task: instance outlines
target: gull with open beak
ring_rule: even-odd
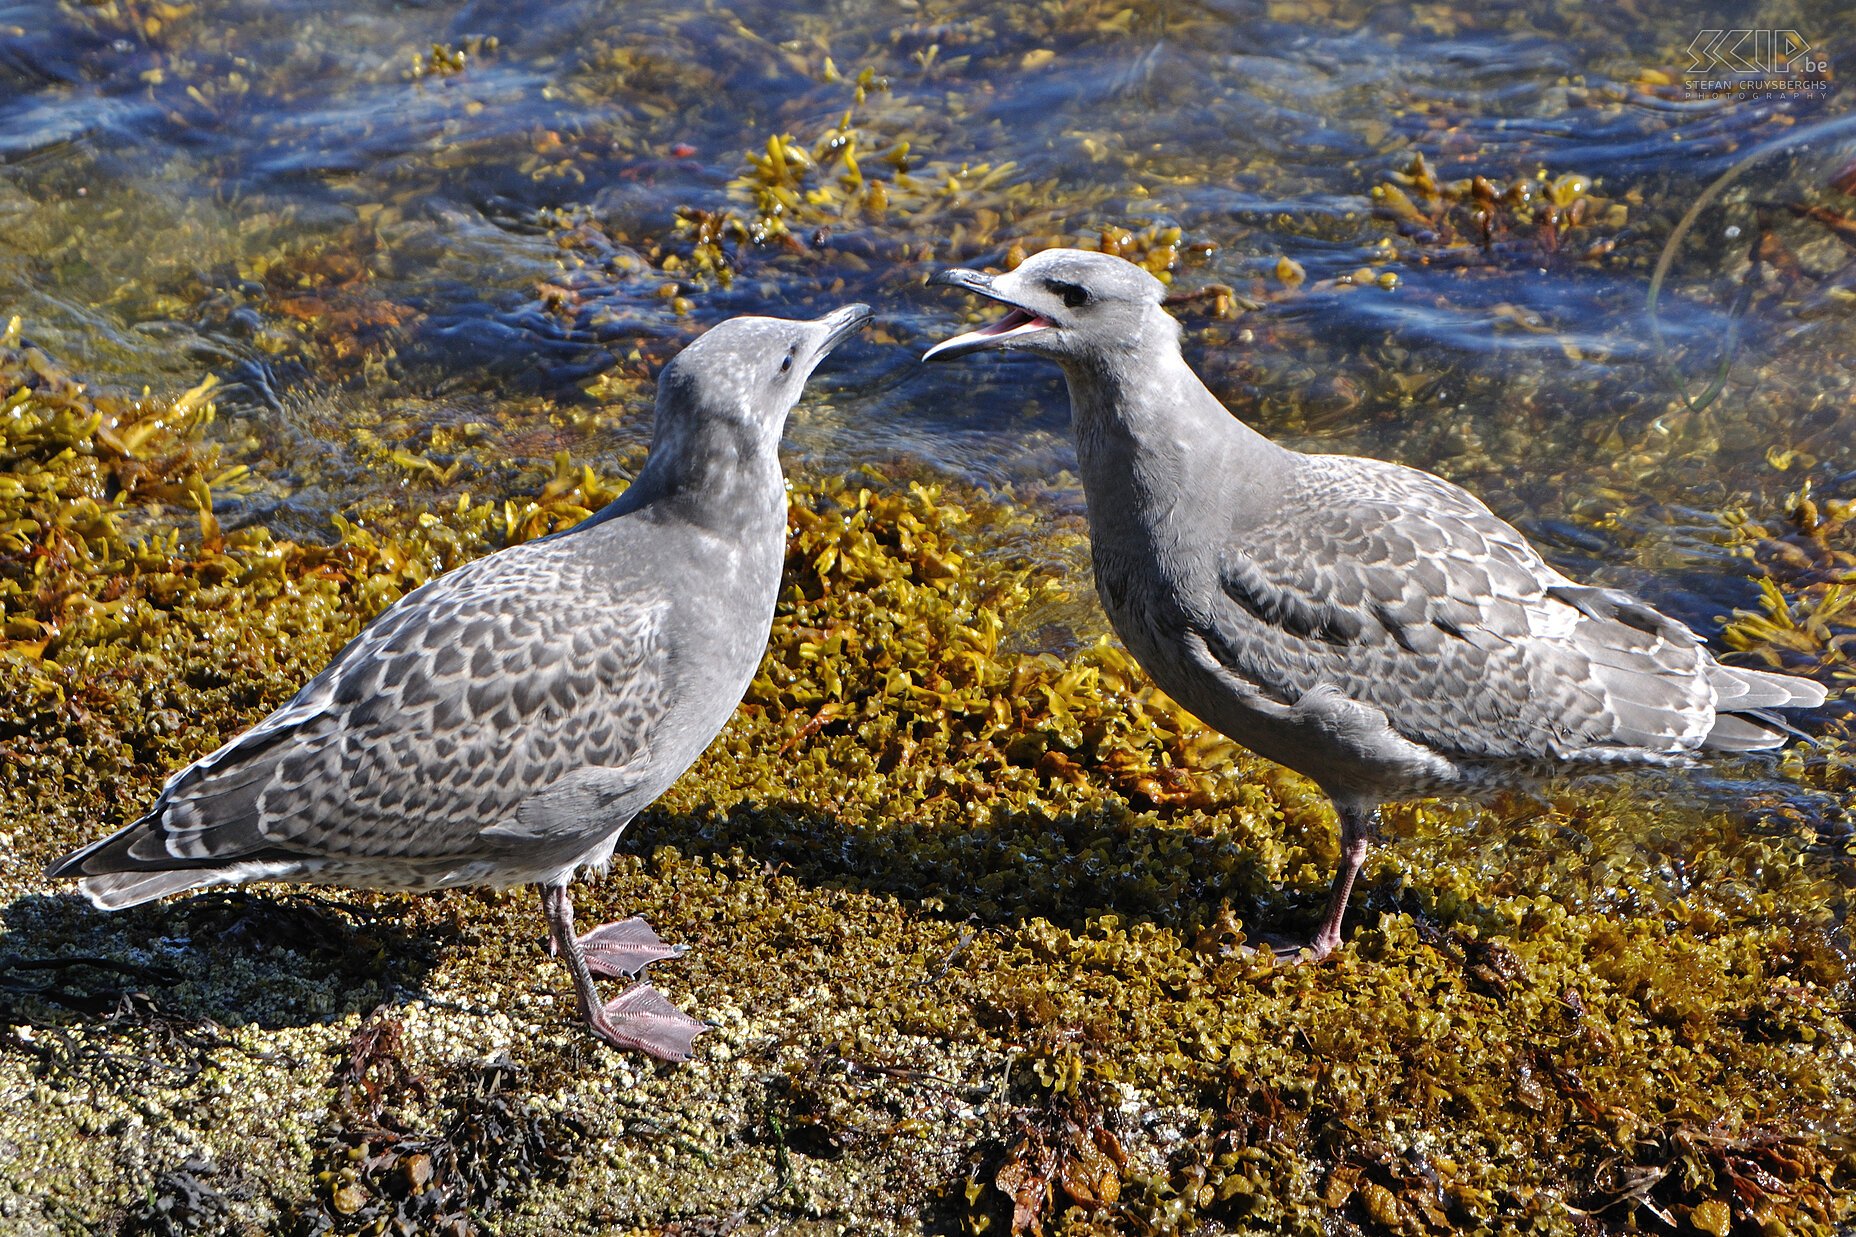
[[[1690,629],[1624,592],[1579,584],[1546,564],[1520,533],[1465,490],[1427,472],[1368,458],[1300,453],[1273,442],[1229,413],[1182,359],[1179,324],[1162,308],[1163,283],[1132,263],[1100,253],[1055,248],[1002,275],[944,269],[928,282],[966,290],[1005,306],[1004,318],[929,348],[926,360],[1001,348],[1053,359],[1066,376],[1099,594],[1116,633],[1157,684],[1192,713],[1255,752],[1307,775],[1331,797],[1340,815],[1341,859],[1308,954],[1320,959],[1338,947],[1345,909],[1382,801],[1440,794],[1473,794],[1559,766],[1682,765],[1698,754],[1778,748],[1793,731],[1773,710],[1821,705],[1826,689],[1809,679],[1719,664]]]

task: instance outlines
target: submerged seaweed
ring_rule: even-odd
[[[795,487],[788,575],[768,656],[741,712],[699,767],[641,821],[594,903],[642,911],[699,946],[685,975],[702,1012],[734,1006],[699,1065],[644,1073],[588,1040],[556,1009],[519,1014],[533,910],[526,895],[343,899],[466,933],[413,1028],[392,1013],[304,1022],[287,1043],[349,1043],[333,1083],[308,1079],[296,1133],[262,1153],[221,1123],[184,1117],[196,1146],[267,1181],[271,1205],[311,1231],[469,1231],[487,1201],[521,1190],[539,1229],[590,1205],[610,1223],[727,1213],[729,1196],[758,1198],[756,1214],[863,1215],[958,1217],[971,1232],[1277,1230],[1340,1223],[1423,1231],[1473,1230],[1498,1220],[1568,1233],[1656,1216],[1710,1231],[1760,1224],[1829,1231],[1856,1187],[1849,975],[1836,893],[1797,841],[1718,812],[1650,811],[1629,792],[1502,804],[1470,817],[1406,809],[1369,878],[1352,943],[1335,966],[1280,972],[1240,951],[1246,934],[1314,910],[1334,842],[1318,796],[1293,776],[1248,759],[1157,694],[1069,597],[1082,581],[1025,559],[1032,508],[874,470]],[[207,740],[155,717],[147,694],[177,692],[227,734],[309,669],[258,652],[331,650],[359,617],[458,556],[558,527],[616,492],[586,467],[562,463],[531,500],[443,506],[310,547],[187,515],[186,527],[152,531],[215,462],[196,442],[210,415],[202,392],[122,404],[94,401],[44,357],[15,342],[0,357],[10,387],[12,475],[44,478],[8,492],[7,518],[37,525],[11,559],[5,664],[18,683],[42,682],[38,723],[8,736],[9,832],[30,862],[90,832],[23,828],[23,813],[103,801],[105,784],[145,798],[159,773]],[[211,1069],[150,1079],[160,1105],[195,1114],[202,1086],[264,1087],[280,1065],[253,1029],[204,1046]],[[107,1057],[61,1053],[54,1071],[17,1043],[3,1058],[13,1082],[109,1120]],[[657,1144],[672,1113],[689,1149],[609,1173],[563,1145]],[[59,921],[101,953],[124,948],[117,921],[82,926],[51,904],[13,924],[23,942]],[[1069,655],[1014,651],[1004,636],[1039,614],[1070,614]],[[1774,658],[1826,655],[1773,636],[1772,614],[1742,619],[1732,640]],[[1786,616],[1813,614],[1815,577],[1807,569],[1772,583]],[[509,1097],[522,1070],[567,1090],[545,1116]],[[252,1015],[202,991],[176,1012],[238,1026]],[[67,1010],[39,1021],[76,1046],[111,1032]],[[265,635],[224,642],[234,581]],[[590,1106],[584,1088],[617,1068],[635,1102]],[[48,547],[64,545],[55,589],[24,587]],[[677,1184],[691,1155],[716,1161],[701,1187]],[[77,759],[100,773],[84,785],[45,775]],[[456,1073],[503,1042],[512,1063]],[[59,1171],[74,1184],[101,1164],[76,1154]],[[1791,536],[1838,535],[1835,510]],[[518,1045],[499,1026],[541,1017]]]
[[[1722,400],[1686,404],[1641,336],[1642,283],[1701,177],[1815,107],[1676,108],[1686,27],[1614,6],[1397,10],[1294,0],[1252,16],[1114,0],[1006,7],[937,0],[915,8],[638,5],[620,25],[577,8],[311,12],[136,3],[45,6],[44,30],[0,29],[0,74],[26,63],[136,108],[160,157],[131,173],[111,128],[0,151],[1,283],[19,305],[0,342],[0,831],[7,854],[0,987],[0,1224],[24,1231],[1306,1233],[1828,1233],[1856,1218],[1856,982],[1850,960],[1856,551],[1849,466],[1848,154],[1795,150],[1754,198],[1724,197],[1673,255],[1664,296],[1673,366],[1700,373],[1729,319],[1742,334]],[[881,302],[878,342],[913,346],[957,311],[918,287],[939,262],[1008,266],[1054,242],[1118,252],[1168,280],[1195,364],[1241,416],[1296,445],[1404,458],[1469,485],[1581,577],[1643,591],[1748,663],[1820,676],[1835,694],[1778,759],[1548,788],[1481,806],[1394,806],[1332,965],[1276,969],[1244,946],[1316,915],[1336,856],[1331,815],[1313,786],[1242,752],[1161,696],[1108,633],[1091,595],[1081,503],[1047,375],[987,366],[924,376],[900,346],[858,352],[795,416],[788,568],[767,655],[730,727],[579,895],[587,916],[641,913],[692,951],[653,979],[717,1029],[675,1070],[609,1051],[577,1025],[527,890],[414,897],[261,888],[98,917],[38,876],[43,861],[132,817],[168,774],[277,706],[393,598],[480,553],[567,527],[619,494],[640,460],[655,370],[702,326],[726,315]]]

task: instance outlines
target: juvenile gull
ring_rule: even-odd
[[[1131,263],[1098,253],[1058,249],[1039,253],[1005,276],[955,268],[936,273],[929,283],[965,289],[1007,306],[1004,319],[935,345],[925,360],[999,347],[1056,360],[1066,376],[1089,519],[1096,587],[1118,636],[1163,690],[1196,715],[1249,749],[1311,777],[1335,802],[1341,825],[1341,858],[1321,924],[1307,948],[1317,960],[1331,952],[1382,801],[1475,790],[1556,764],[1681,764],[1694,753],[1778,747],[1789,729],[1767,710],[1820,705],[1826,689],[1806,679],[1719,665],[1688,628],[1624,592],[1580,585],[1548,566],[1521,535],[1465,490],[1426,472],[1368,458],[1295,453],[1248,428],[1217,401],[1181,358],[1178,323],[1160,307],[1164,284]]]
[[[115,834],[55,862],[48,875],[76,878],[95,905],[111,910],[206,886],[266,879],[417,891],[471,884],[539,884],[552,949],[568,961],[582,1018],[608,1042],[681,1061],[706,1025],[681,1013],[642,978],[603,1004],[593,978],[638,974],[647,963],[679,955],[636,916],[576,937],[568,885],[577,868],[606,866],[624,826],[674,782],[716,736],[744,694],[766,645],[783,565],[788,505],[777,450],[785,422],[814,366],[871,315],[866,305],[849,305],[810,322],[744,316],[721,323],[685,348],[659,376],[652,449],[634,484],[617,500],[573,529],[480,558],[410,593],[374,620],[289,702],[249,730],[170,778],[149,814]]]

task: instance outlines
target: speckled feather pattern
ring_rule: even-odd
[[[1163,689],[1240,744],[1311,776],[1335,797],[1357,805],[1444,791],[1467,791],[1562,763],[1677,763],[1706,748],[1742,750],[1780,744],[1785,730],[1759,710],[1821,703],[1825,692],[1812,681],[1718,665],[1691,630],[1623,592],[1579,585],[1547,565],[1521,535],[1465,490],[1429,473],[1372,458],[1298,453],[1261,436],[1223,408],[1180,357],[1178,324],[1159,307],[1160,285],[1135,267],[1100,255],[1048,250],[997,283],[992,294],[1063,322],[1073,308],[1052,290],[1088,288],[1088,309],[1073,326],[1026,339],[1063,365],[1070,390],[1098,590],[1117,633]]]
[[[1227,549],[1221,565],[1218,635],[1231,665],[1258,672],[1267,664],[1273,690],[1293,698],[1324,681],[1385,712],[1399,733],[1456,758],[1572,757],[1605,747],[1692,750],[1708,732],[1714,695],[1702,670],[1708,659],[1692,632],[1660,615],[1642,627],[1585,613],[1559,594],[1579,587],[1546,565],[1518,533],[1463,490],[1428,474],[1377,461],[1312,455],[1297,471],[1294,485],[1275,518]]]
[[[782,424],[814,364],[869,313],[855,305],[811,323],[735,318],[689,345],[661,376],[653,450],[637,481],[617,502],[572,530],[480,558],[410,593],[377,618],[283,708],[172,777],[142,820],[56,863],[51,874],[85,877],[84,889],[102,906],[122,906],[199,885],[265,879],[417,890],[463,884],[564,883],[578,866],[605,864],[629,819],[671,785],[719,732],[745,691],[765,646],[783,565],[787,507],[777,451]]]
[[[777,588],[783,527],[773,528],[752,564],[706,535],[635,518],[616,520],[479,559],[411,593],[374,622],[292,700],[257,726],[172,777],[147,816],[115,840],[110,862],[126,872],[196,867],[200,879],[261,877],[400,889],[552,880],[582,863],[603,863],[624,824],[674,780],[722,725],[753,673]],[[728,589],[757,637],[732,640],[706,619],[715,607],[700,581]],[[652,571],[666,538],[682,541],[687,574]],[[565,789],[574,792],[538,821],[533,813]],[[103,876],[101,893],[127,883]]]
[[[1144,525],[1140,507],[1091,502],[1097,586],[1116,630],[1168,693],[1246,746],[1315,777],[1330,792],[1374,800],[1470,789],[1564,762],[1674,764],[1701,750],[1718,723],[1716,708],[1724,688],[1755,708],[1815,701],[1814,685],[1718,666],[1689,629],[1623,593],[1579,585],[1548,566],[1517,532],[1464,490],[1427,473],[1370,459],[1285,453],[1274,468],[1267,511],[1239,501],[1214,518],[1229,530],[1222,538],[1190,538],[1169,526],[1195,509],[1185,497],[1163,498],[1166,516]],[[1155,539],[1171,546],[1156,571]]]
[[[343,653],[278,714],[172,779],[154,809],[162,825],[130,849],[134,857],[210,860],[231,850],[261,858],[329,867],[323,875],[373,876],[365,883],[416,887],[468,879],[480,865],[499,865],[511,879],[570,860],[615,824],[611,819],[587,821],[588,836],[569,836],[522,860],[484,830],[509,819],[529,797],[583,766],[624,767],[647,751],[650,725],[665,705],[667,597],[647,594],[621,597],[568,539],[519,547],[472,563],[416,591],[353,641]]]

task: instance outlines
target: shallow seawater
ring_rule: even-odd
[[[1061,380],[1038,363],[993,359],[928,369],[914,359],[962,310],[920,281],[943,261],[999,262],[1013,243],[1093,242],[1102,229],[1179,228],[1176,289],[1227,284],[1255,308],[1218,321],[1183,303],[1194,359],[1241,416],[1297,446],[1391,456],[1470,484],[1570,570],[1639,589],[1705,630],[1753,596],[1743,561],[1725,548],[1719,512],[1769,509],[1809,479],[1821,497],[1849,497],[1848,296],[1819,291],[1813,315],[1766,287],[1742,310],[1729,386],[1705,413],[1669,415],[1674,371],[1697,393],[1710,378],[1763,202],[1817,200],[1856,150],[1830,82],[1755,97],[1693,98],[1683,87],[1701,12],[1583,4],[1383,10],[1336,4],[1066,4],[1012,14],[973,4],[775,4],[161,5],[35,3],[0,8],[0,297],[35,342],[93,380],[138,385],[221,376],[239,450],[301,529],[362,494],[419,485],[356,456],[351,428],[360,419],[385,446],[417,449],[434,425],[469,423],[511,398],[583,407],[614,370],[640,375],[706,323],[737,312],[813,313],[857,297],[877,306],[881,334],[842,351],[794,424],[792,468],[834,470],[896,457],[991,487],[1060,478],[1069,460]],[[761,221],[746,160],[783,133],[808,150],[848,114],[864,174],[921,184],[882,210],[830,202],[788,210],[759,245],[742,228],[719,242],[729,278],[663,258],[692,251],[692,211]],[[1437,179],[1583,187],[1597,199],[1581,225],[1476,243],[1374,198],[1420,155]],[[1691,233],[1663,293],[1663,353],[1644,309],[1649,270],[1673,222],[1707,183],[1745,154],[1814,126],[1826,136],[1773,151]],[[595,459],[648,433],[635,388],[623,424],[509,442],[507,459],[539,467],[563,444]],[[1787,218],[1775,233],[1834,286],[1842,250],[1821,226]],[[1847,36],[1836,4],[1787,9],[1785,21],[1833,63]],[[1306,272],[1295,287],[1273,274],[1282,257]],[[1768,457],[1790,448],[1805,456],[1781,473]]]
[[[834,353],[790,425],[789,473],[811,480],[856,473],[945,481],[1033,512],[990,547],[1075,586],[1029,603],[1001,650],[1073,656],[1104,628],[1087,589],[1063,384],[1053,367],[995,355],[924,367],[921,350],[989,310],[922,283],[940,265],[1003,265],[1051,243],[1116,248],[1169,278],[1191,361],[1239,417],[1299,449],[1378,455],[1435,471],[1472,489],[1574,577],[1633,590],[1713,638],[1761,601],[1761,577],[1818,600],[1856,568],[1788,537],[1805,495],[1823,513],[1856,500],[1856,115],[1843,82],[1856,66],[1847,4],[1813,0],[1746,11],[1731,21],[1797,33],[1829,68],[1760,92],[1696,93],[1690,48],[1723,18],[1706,5],[1619,2],[1382,6],[1339,0],[1068,0],[1005,6],[960,0],[510,2],[456,4],[0,0],[0,331],[17,315],[25,340],[95,387],[173,394],[215,377],[217,468],[251,470],[213,491],[219,523],[321,546],[337,540],[332,518],[387,505],[424,512],[535,494],[566,458],[627,477],[644,454],[656,368],[703,328],[736,313],[814,315],[856,299],[876,308],[874,327]],[[1714,901],[1804,893],[1812,905],[1786,907],[1847,964],[1852,794],[1846,756],[1801,752],[1389,818],[1392,854],[1418,905],[1448,879],[1502,902],[1522,874],[1569,912],[1686,914],[1696,852],[1719,859]],[[1855,646],[1846,619],[1789,661],[1847,688]],[[195,514],[176,501],[137,516],[192,533]],[[1835,701],[1804,728],[1847,731],[1850,706]],[[1704,190],[1732,172],[1732,184],[1690,217]]]

